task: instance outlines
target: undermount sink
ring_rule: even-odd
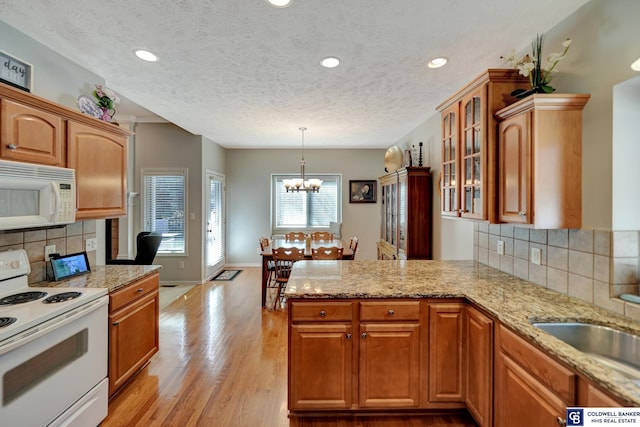
[[[633,380],[640,380],[640,336],[622,331],[609,327],[589,323],[571,322],[536,322],[531,324],[579,350],[597,359],[602,363],[615,370],[626,377]]]

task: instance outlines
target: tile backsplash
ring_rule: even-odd
[[[618,295],[625,293],[639,294],[640,289],[639,270],[640,246],[640,231],[603,231],[579,229],[539,230],[513,226],[476,223],[474,227],[474,260],[531,282],[584,300],[606,309],[635,319],[640,321],[640,305],[619,300]],[[540,251],[540,264],[532,263],[532,252],[534,248]],[[504,241],[504,254],[497,254],[498,241]]]
[[[44,246],[56,245],[56,252],[62,255],[84,251],[84,240],[96,237],[96,220],[89,220],[58,227],[37,229],[8,231],[0,231],[0,251],[19,249],[25,249],[28,255],[31,269],[28,279],[29,285],[46,280],[46,264],[44,258]],[[96,265],[96,251],[87,252],[90,265]]]

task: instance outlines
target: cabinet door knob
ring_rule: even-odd
[[[520,216],[524,216],[526,215],[526,211],[519,211],[518,214]]]
[[[135,291],[138,293],[139,293],[143,292],[143,288],[139,288]]]
[[[389,309],[388,312],[389,316],[393,316],[395,313],[393,309]]]
[[[114,326],[118,326],[120,322],[118,321],[114,322],[111,324]]]
[[[11,150],[13,150],[17,149],[17,146],[15,144],[11,143],[6,146]]]
[[[559,415],[556,420],[557,424],[562,427],[566,426],[566,420],[561,418]]]
[[[326,312],[323,310],[321,310],[319,314],[320,317],[324,318],[326,316]]]
[[[352,334],[348,333],[347,332],[346,337],[347,339],[351,339],[352,338]]]
[[[361,334],[361,336],[364,340],[367,336],[367,333],[365,332]]]

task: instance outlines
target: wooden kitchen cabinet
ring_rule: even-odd
[[[499,326],[496,353],[496,377],[494,411],[494,427],[508,427],[521,424],[525,415],[527,427],[546,427],[554,425],[564,425],[566,407],[576,405],[577,374],[557,362],[546,354],[503,326]]]
[[[126,214],[126,192],[127,132],[123,130],[118,132],[119,127],[109,131],[74,121],[69,120],[67,127],[67,166],[76,170],[77,211],[75,216],[79,220],[120,216]]]
[[[528,80],[513,69],[488,69],[436,108],[442,114],[442,172],[440,178],[441,202],[441,215],[483,220],[494,222],[497,218],[497,141],[495,112],[515,101],[509,94],[515,89],[528,87]]]
[[[493,425],[493,372],[494,323],[491,317],[485,315],[479,310],[469,305],[466,309],[465,323],[464,364],[464,379],[465,403],[468,410],[480,427],[489,427]]]
[[[578,383],[578,407],[616,407],[633,406],[628,403],[624,403],[615,399],[605,392],[593,384],[587,379],[580,377]]]
[[[581,227],[582,209],[582,111],[590,96],[583,94],[534,94],[495,113],[499,122],[499,177],[498,181],[499,221],[550,229]]]
[[[290,411],[323,410],[395,409],[416,409],[420,404],[420,385],[422,376],[420,369],[420,302],[395,300],[360,301],[350,300],[310,302],[292,300],[290,304],[289,319],[289,407]]]
[[[109,294],[109,392],[109,396],[113,396],[124,384],[140,370],[159,349],[159,274],[155,273]]]
[[[417,408],[420,402],[420,301],[408,301],[386,300],[360,302],[359,353],[359,408]]]
[[[353,403],[354,349],[354,340],[352,333],[353,304],[349,302],[290,302],[289,309],[289,410],[338,409],[350,409]]]
[[[429,370],[428,404],[432,407],[464,407],[463,369],[464,313],[464,303],[429,303],[428,307],[429,313],[429,331],[428,350]],[[444,403],[456,403],[453,405]]]
[[[13,160],[62,167],[66,167],[65,148],[65,122],[61,116],[10,99],[2,98],[0,102],[0,157],[7,160]],[[4,96],[0,91],[0,97]]]
[[[432,259],[432,180],[429,167],[406,167],[395,172],[387,174],[379,178],[382,191],[382,201],[381,236],[378,245],[378,259]]]

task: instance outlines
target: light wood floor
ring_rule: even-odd
[[[109,414],[102,427],[125,426],[141,426],[184,427],[188,426],[219,427],[393,427],[397,426],[472,427],[477,425],[469,418],[448,416],[418,417],[373,417],[287,418],[287,311],[260,309],[260,268],[247,268],[231,282],[211,282],[194,288],[160,312],[160,350],[151,361],[109,404]]]

